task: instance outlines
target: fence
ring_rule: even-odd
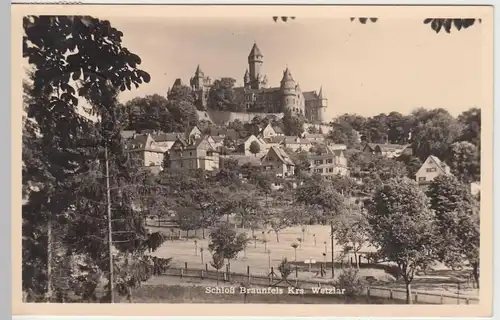
[[[282,278],[276,275],[272,267],[269,275],[251,275],[249,265],[247,268],[247,274],[243,274],[231,272],[223,271],[218,272],[213,270],[209,270],[207,264],[205,269],[187,269],[187,263],[185,268],[170,268],[162,275],[167,276],[174,276],[184,278],[191,278],[213,280],[217,280],[228,283],[245,283],[260,286],[267,286],[274,285]],[[436,294],[417,291],[412,291],[412,300],[414,303],[427,304],[478,304],[479,299],[464,296],[454,295]],[[393,288],[386,288],[375,286],[370,286],[361,291],[362,296],[396,300],[406,301],[406,290]],[[332,288],[335,286],[327,282],[294,279],[290,277],[288,281],[295,286],[305,289],[312,289],[313,287]],[[288,284],[282,282],[276,285],[279,287],[288,287]]]

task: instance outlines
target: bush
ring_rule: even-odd
[[[345,289],[345,296],[351,297],[360,295],[365,287],[365,285],[358,275],[359,270],[351,266],[347,268],[343,269],[343,273],[339,277],[336,286],[341,289]]]

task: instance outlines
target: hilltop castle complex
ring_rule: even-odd
[[[280,86],[274,87],[269,87],[267,77],[263,72],[262,68],[263,62],[263,55],[255,42],[248,57],[248,68],[245,72],[243,78],[244,87],[234,87],[235,101],[248,110],[259,110],[269,113],[281,113],[287,110],[295,114],[303,115],[310,123],[321,123],[326,122],[325,116],[327,105],[327,101],[322,92],[322,87],[319,92],[313,91],[302,91],[298,83],[294,79],[289,69],[284,70]],[[190,81],[190,86],[201,104],[206,107],[208,94],[213,82],[210,77],[206,76],[199,65]]]

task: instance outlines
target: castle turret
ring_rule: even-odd
[[[322,91],[322,87],[321,85],[318,95],[319,103],[317,111],[317,121],[322,123],[325,122],[326,112],[327,104],[327,100],[324,96]]]
[[[190,79],[190,84],[193,90],[201,90],[203,89],[204,79],[204,74],[199,65],[198,65],[195,72],[194,77]]]
[[[287,67],[283,74],[283,77],[281,81],[282,103],[282,107],[283,111],[288,110],[292,111],[292,112],[296,111],[297,96],[296,91],[296,83]]]
[[[249,74],[251,86],[252,89],[259,89],[261,84],[259,80],[259,75],[261,75],[262,69],[263,60],[263,56],[261,52],[256,43],[255,42],[248,57],[249,70]]]
[[[250,86],[250,76],[248,70],[248,68],[245,72],[243,79],[244,86],[245,88],[249,88]]]

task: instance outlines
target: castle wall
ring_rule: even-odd
[[[247,123],[252,121],[254,117],[258,116],[264,118],[268,116],[275,116],[281,118],[284,116],[283,113],[252,113],[234,112],[211,110],[207,111],[198,111],[199,120],[203,120],[212,122],[216,124],[223,124],[237,120],[241,121],[243,123]]]

